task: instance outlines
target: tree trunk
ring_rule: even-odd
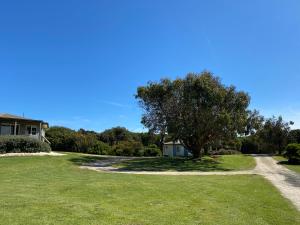
[[[192,150],[193,158],[196,159],[201,159],[202,155],[202,147],[198,146],[196,146],[191,149]]]
[[[164,144],[165,134],[164,133],[160,133],[160,144],[159,142],[160,146],[159,147],[162,153],[163,153],[163,148]]]

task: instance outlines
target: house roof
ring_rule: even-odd
[[[165,142],[164,145],[182,145],[179,140],[177,140],[175,141]]]
[[[37,120],[23,117],[11,114],[5,113],[0,113],[0,119],[15,120],[30,121],[35,122],[39,122],[45,124],[49,125],[47,124],[49,123],[47,123],[42,120]]]

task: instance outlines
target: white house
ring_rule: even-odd
[[[176,141],[172,142],[168,142],[164,143],[163,150],[163,156],[176,157],[184,157],[191,156],[191,155],[187,149],[179,142],[181,141]]]
[[[45,122],[41,120],[38,120],[26,118],[19,116],[14,115],[5,113],[0,114],[0,135],[23,135],[38,139],[38,140],[43,141],[50,142],[46,139],[45,134],[45,129],[47,129],[49,125]]]

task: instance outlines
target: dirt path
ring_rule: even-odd
[[[255,156],[256,161],[257,165],[253,173],[261,175],[270,181],[275,187],[279,189],[283,196],[290,200],[297,208],[300,212],[300,174],[292,171],[278,164],[276,160],[269,156]]]
[[[203,175],[246,175],[253,174],[260,175],[264,177],[272,183],[275,187],[279,189],[283,196],[290,200],[297,208],[300,212],[300,174],[292,171],[278,164],[271,156],[253,155],[256,161],[256,165],[255,169],[251,170],[240,171],[218,172],[206,172],[190,171],[192,172],[184,171],[128,171],[113,167],[113,164],[117,164],[123,161],[131,160],[137,158],[127,157],[112,157],[108,159],[102,160],[80,166],[83,168],[97,171],[101,171],[113,173],[133,174],[148,175],[198,175],[196,176]]]
[[[65,154],[54,152],[39,152],[35,153],[12,153],[0,154],[0,157],[7,157],[22,156],[61,156],[65,155]]]

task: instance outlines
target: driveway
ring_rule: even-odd
[[[294,204],[300,212],[300,174],[290,170],[283,166],[278,164],[276,160],[269,156],[254,156],[256,160],[257,165],[253,173],[261,175],[271,182],[276,188],[278,188],[282,195],[294,203]]]
[[[271,156],[263,155],[253,155],[256,161],[256,167],[252,170],[237,171],[221,172],[201,172],[193,171],[189,172],[171,171],[128,171],[113,167],[113,164],[119,163],[123,161],[129,160],[136,159],[136,157],[114,157],[104,160],[100,160],[95,162],[82,165],[81,168],[91,169],[91,170],[108,172],[113,173],[135,174],[148,175],[206,175],[246,175],[253,174],[260,175],[264,177],[268,180],[280,191],[283,196],[291,201],[296,207],[300,212],[300,174],[292,171],[278,164]]]

